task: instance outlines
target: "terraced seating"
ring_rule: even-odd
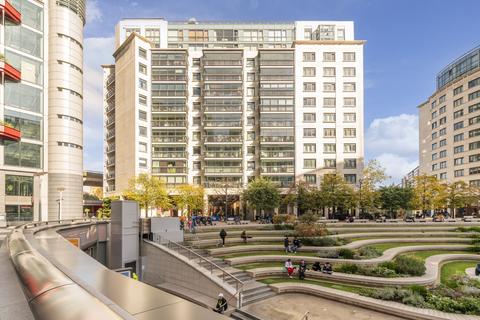
[[[383,252],[382,256],[376,258],[360,260],[348,259],[337,259],[295,255],[260,255],[246,256],[224,259],[225,262],[232,266],[246,264],[264,262],[277,262],[281,263],[290,258],[295,264],[303,260],[308,263],[312,263],[317,261],[321,263],[329,262],[333,264],[341,264],[348,263],[366,266],[374,266],[393,259],[397,256],[403,253],[418,251],[439,250],[452,251],[467,250],[473,246],[469,245],[464,245],[461,244],[457,245],[433,245],[413,246],[397,247],[386,250]]]

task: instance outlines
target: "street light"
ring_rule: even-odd
[[[59,191],[59,201],[58,199],[59,205],[58,220],[62,220],[62,207],[63,195],[63,191],[65,191],[65,189],[64,187],[60,187],[56,190]]]

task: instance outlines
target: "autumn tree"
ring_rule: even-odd
[[[347,210],[352,208],[354,205],[354,191],[353,187],[346,182],[343,177],[337,174],[325,174],[320,185],[319,192],[323,206],[332,209],[334,215],[338,209],[343,209]]]
[[[444,208],[446,205],[447,193],[445,184],[440,183],[435,176],[421,175],[414,177],[413,189],[412,206],[422,211],[423,215],[429,210],[434,210],[440,208]]]
[[[380,188],[379,191],[380,208],[388,212],[392,216],[396,219],[396,213],[401,209],[405,210],[410,209],[411,205],[411,201],[413,196],[413,189],[409,187],[404,188],[399,186],[395,186],[385,186]]]
[[[149,215],[149,210],[152,208],[159,208],[166,209],[171,207],[171,202],[166,190],[165,183],[157,177],[143,173],[133,178],[129,181],[129,188],[123,193],[124,199],[137,201],[140,207],[145,209],[147,218]]]
[[[358,188],[355,194],[355,200],[362,214],[365,210],[370,211],[380,206],[379,200],[380,201],[379,197],[380,195],[377,190],[378,185],[379,185],[389,178],[386,174],[385,170],[377,160],[370,160],[366,166],[363,170],[361,176],[359,180]]]
[[[178,209],[186,209],[189,216],[194,211],[199,211],[203,210],[204,206],[204,197],[205,193],[203,187],[196,185],[181,185],[175,188],[177,194],[173,197],[175,204]]]
[[[456,181],[446,185],[446,201],[447,205],[450,209],[453,217],[455,218],[457,208],[463,208],[478,203],[478,191],[473,187],[469,185],[464,181]]]
[[[280,194],[276,186],[269,180],[262,177],[259,177],[249,183],[246,189],[243,194],[244,198],[252,208],[258,211],[266,210],[272,210],[278,207],[280,203]]]

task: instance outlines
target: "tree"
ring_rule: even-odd
[[[364,212],[365,210],[370,211],[379,206],[379,194],[376,189],[378,185],[384,182],[388,177],[385,172],[385,168],[383,168],[377,160],[371,160],[363,170],[361,178],[359,180],[359,187],[355,194],[357,204],[360,209],[360,212]]]
[[[120,200],[118,196],[112,196],[110,197],[105,197],[101,200],[103,200],[102,207],[101,209],[97,210],[96,214],[99,219],[103,218],[104,219],[109,219],[111,216],[111,202],[116,200]]]
[[[175,204],[178,209],[187,209],[187,214],[190,215],[194,211],[199,210],[203,210],[204,206],[204,195],[205,193],[203,187],[196,185],[181,185],[176,188],[178,194],[173,197]]]
[[[401,209],[406,210],[411,207],[411,202],[413,195],[413,190],[409,187],[403,188],[399,186],[395,186],[391,186],[381,187],[379,190],[380,207],[392,215],[396,218],[397,211]]]
[[[129,181],[129,188],[125,191],[123,195],[125,199],[137,201],[140,207],[144,209],[147,217],[149,216],[148,212],[152,207],[166,209],[171,207],[171,203],[166,190],[165,185],[162,180],[157,177],[143,173],[133,178]]]
[[[265,210],[272,210],[280,205],[280,194],[276,186],[269,180],[262,177],[258,177],[253,181],[248,184],[247,188],[244,192],[244,197],[251,207],[259,211]]]
[[[457,181],[451,183],[446,186],[446,199],[447,205],[450,209],[454,219],[456,215],[456,208],[462,208],[478,203],[478,194],[477,190],[473,187],[468,185],[465,181]]]
[[[100,200],[96,195],[86,192],[83,192],[83,200]]]
[[[421,175],[414,177],[414,182],[412,202],[413,207],[421,210],[424,215],[427,210],[434,210],[440,208],[445,207],[446,203],[446,188],[445,184],[440,183],[435,176]]]
[[[324,207],[332,208],[334,215],[338,209],[344,209],[348,210],[354,206],[354,191],[351,185],[346,182],[343,177],[337,174],[325,174],[320,185],[319,196]]]

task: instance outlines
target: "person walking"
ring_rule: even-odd
[[[285,268],[290,279],[291,277],[292,279],[292,274],[294,273],[295,269],[295,267],[294,267],[292,262],[291,259],[288,259],[285,263]]]
[[[225,229],[223,229],[220,231],[220,235],[219,233],[221,240],[222,238],[222,245],[224,248],[225,244],[225,240],[227,236],[227,231],[226,233]]]
[[[288,237],[289,236],[285,236],[284,241],[285,252],[288,253],[289,251],[290,241]]]
[[[302,260],[299,265],[299,280],[303,280],[305,279],[305,275],[308,268],[306,262],[303,260]]]
[[[222,293],[219,293],[217,303],[215,309],[212,310],[216,312],[222,314],[227,310],[228,306],[227,301],[224,297]]]
[[[298,248],[299,250],[301,243],[300,245],[300,240],[295,236],[292,243],[293,243],[292,249],[293,253],[295,253],[296,255]]]

